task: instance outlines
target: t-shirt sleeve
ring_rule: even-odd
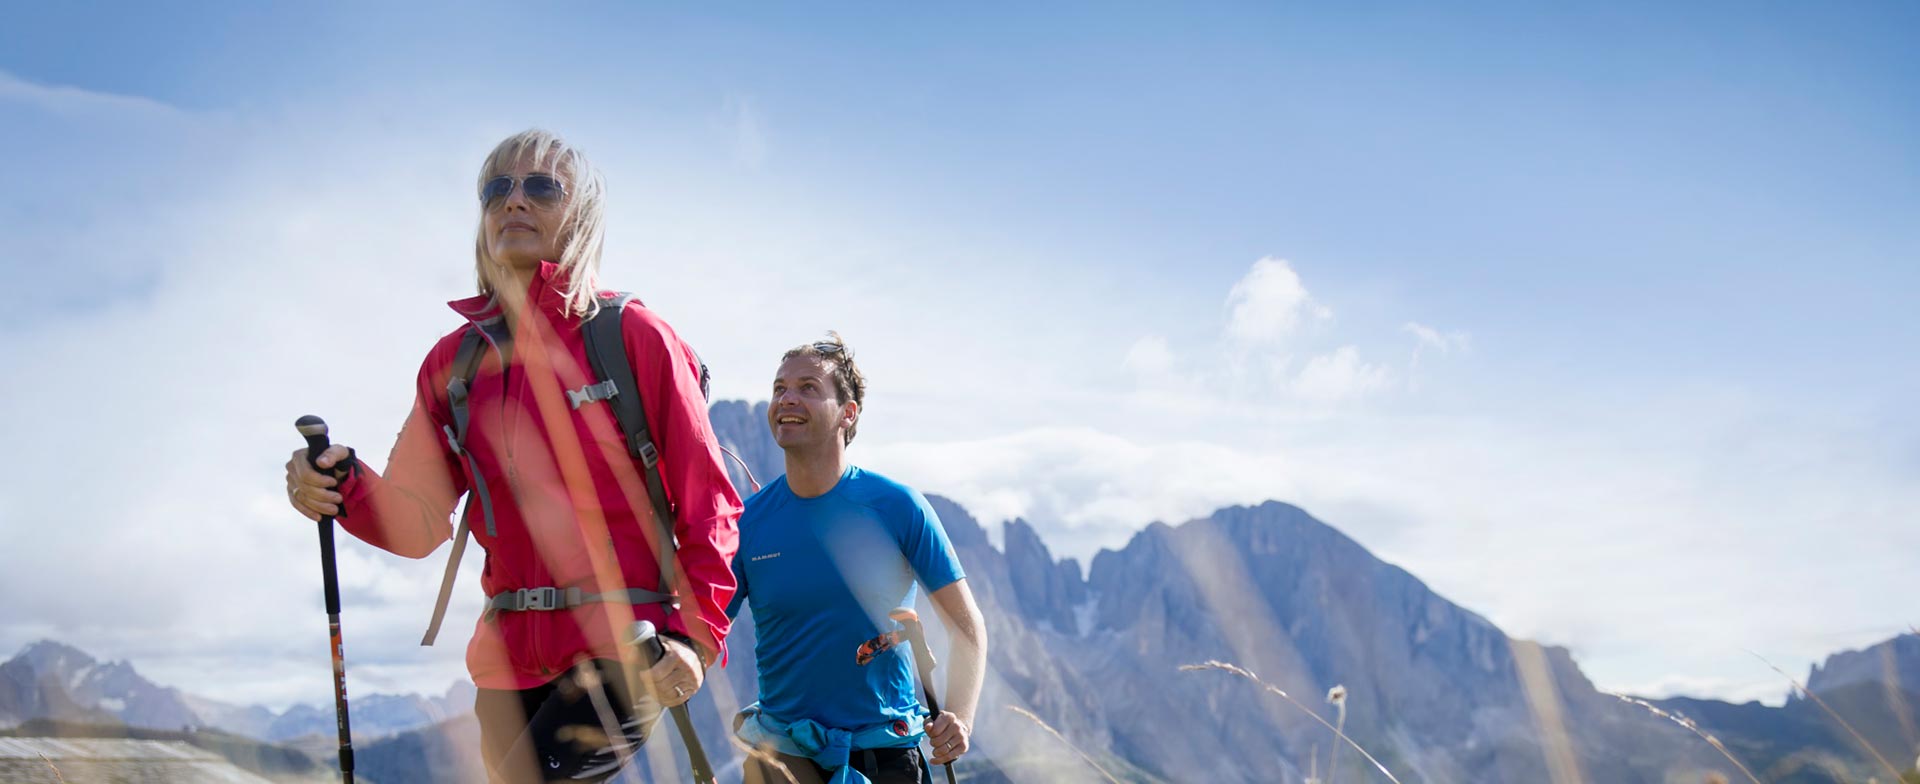
[[[907,494],[911,501],[909,513],[902,516],[904,527],[899,533],[901,550],[920,583],[931,593],[962,579],[965,575],[938,516],[922,494],[909,488]]]
[[[742,556],[744,549],[736,551],[731,560],[731,569],[736,578],[737,587],[726,608],[726,615],[730,620],[738,618],[739,614],[745,603],[748,595],[748,584]]]

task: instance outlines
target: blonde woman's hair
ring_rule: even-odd
[[[481,169],[475,193],[483,189],[489,180],[503,174],[524,156],[530,156],[535,167],[546,167],[564,186],[567,201],[560,225],[564,239],[558,264],[565,281],[565,297],[568,313],[584,318],[598,310],[596,293],[604,244],[605,182],[599,171],[580,150],[556,134],[540,129],[529,129],[501,141],[487,157]],[[481,221],[476,240],[476,281],[480,295],[498,296],[490,271],[499,267],[488,251],[483,203]]]

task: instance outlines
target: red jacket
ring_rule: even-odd
[[[467,524],[486,555],[481,587],[488,596],[521,588],[582,587],[588,594],[660,586],[653,540],[659,537],[640,468],[631,457],[609,403],[595,402],[573,409],[564,393],[594,383],[578,318],[566,315],[556,265],[543,262],[528,295],[529,306],[513,328],[507,367],[491,338],[467,398],[470,423],[464,446],[485,478],[494,508],[496,535],[489,535],[477,499],[466,507]],[[585,657],[619,658],[617,641],[627,619],[646,619],[721,652],[730,623],[724,611],[737,586],[729,565],[737,548],[740,499],[730,483],[710,424],[694,354],[659,316],[636,301],[625,306],[621,325],[669,498],[675,504],[681,609],[669,619],[662,605],[587,604],[571,610],[503,612],[478,622],[466,656],[476,686],[493,689],[526,689],[546,683]],[[442,427],[453,423],[446,388],[465,325],[437,341],[420,368],[414,407],[395,444],[384,478],[361,464],[343,485],[342,527],[369,544],[409,558],[424,558],[449,539],[454,502],[471,487],[464,465],[446,443]],[[448,304],[476,325],[501,315],[483,295]]]

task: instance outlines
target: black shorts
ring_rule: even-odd
[[[850,765],[876,784],[931,784],[923,775],[927,770],[919,748],[854,749],[849,756]],[[788,770],[798,784],[822,784],[830,778],[830,772],[807,758],[773,753]],[[761,761],[750,757],[743,766],[744,784],[787,784],[788,778]]]
[[[480,724],[482,751],[492,781],[498,784],[530,784],[550,782],[602,782],[613,776],[644,742],[661,715],[661,705],[650,698],[626,699],[627,688],[618,661],[598,659],[580,664],[544,686],[519,691],[478,689],[474,709]]]

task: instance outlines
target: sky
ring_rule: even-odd
[[[1057,554],[1086,561],[1144,527],[1274,498],[1297,504],[1513,635],[1567,647],[1602,689],[1780,701],[1789,686],[1751,653],[1793,670],[1910,629],[1920,510],[1920,307],[1920,6],[1861,2],[1406,6],[1391,4],[968,4],[960,8],[563,5],[324,6],[39,4],[10,9],[0,36],[0,133],[13,185],[0,193],[0,404],[1,657],[50,636],[199,695],[276,707],[328,699],[313,527],[286,508],[281,478],[298,414],[319,413],[375,463],[391,444],[427,346],[458,323],[440,303],[470,294],[475,172],[495,141],[530,126],[556,130],[588,151],[610,181],[607,284],[641,294],[714,367],[716,398],[764,399],[778,352],[836,328],[855,346],[872,387],[853,461],[964,503],[980,520],[1029,519]],[[417,648],[442,562],[404,560],[342,539],[347,651],[356,692],[439,692],[464,673],[458,642]],[[469,558],[451,617],[476,616],[478,558]]]

